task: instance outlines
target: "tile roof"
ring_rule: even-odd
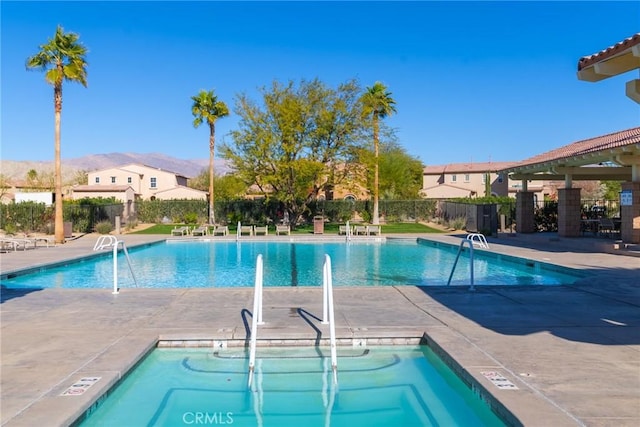
[[[579,59],[578,64],[578,71],[579,71],[598,62],[605,60],[614,56],[619,53],[636,45],[640,44],[640,33],[637,33],[632,36],[605,49],[597,53],[585,56]]]
[[[82,192],[86,191],[91,192],[120,192],[125,191],[131,187],[128,185],[77,185],[72,187],[73,191],[78,191]]]
[[[431,175],[449,173],[472,173],[495,172],[503,170],[517,164],[517,162],[471,162],[469,163],[455,163],[440,165],[427,166],[423,168],[423,174]]]
[[[520,167],[539,164],[578,157],[588,155],[595,155],[599,153],[608,153],[614,149],[619,149],[626,146],[637,145],[640,150],[640,127],[629,129],[575,142],[553,150],[543,153],[522,161],[505,169],[513,169],[513,167]],[[590,162],[586,161],[582,163],[588,164]]]

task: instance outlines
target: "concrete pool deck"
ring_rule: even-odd
[[[597,238],[559,238],[554,235],[536,234],[488,238],[492,251],[579,269],[587,275],[572,285],[552,287],[480,287],[473,293],[464,288],[396,286],[335,288],[336,330],[341,345],[411,343],[425,334],[427,341],[447,358],[455,360],[454,366],[472,383],[497,399],[496,410],[507,409],[525,426],[640,426],[640,257],[601,252],[613,243]],[[251,321],[253,289],[192,289],[123,289],[115,296],[110,289],[54,289],[19,291],[2,288],[1,321],[0,423],[4,426],[69,425],[160,340],[167,345],[242,345],[247,337],[246,323]],[[312,343],[318,337],[316,328],[324,332],[322,339],[328,337],[328,329],[317,322],[310,324],[299,315],[298,307],[320,318],[322,314],[321,289],[301,288],[266,288],[264,294],[264,325],[257,330],[259,340],[295,340]],[[3,275],[91,254],[97,235],[88,235],[59,246],[0,254]],[[81,395],[59,396],[82,377],[102,377]],[[128,247],[168,238],[164,236],[122,235]],[[518,388],[503,390],[487,379],[487,372],[497,372]],[[458,245],[460,236],[430,234],[419,237]]]

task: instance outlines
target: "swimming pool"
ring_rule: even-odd
[[[481,398],[461,381],[428,346],[376,346],[365,348],[338,348],[338,387],[331,386],[331,367],[327,356],[320,347],[267,347],[258,349],[255,384],[251,389],[247,387],[248,358],[244,348],[229,348],[214,352],[209,349],[155,349],[114,390],[88,410],[81,426],[130,425],[178,426],[183,425],[286,426],[429,426],[433,425],[496,426],[505,425]]]
[[[421,286],[437,286],[446,285],[458,250],[456,246],[434,243],[421,239],[389,239],[375,242],[242,241],[168,241],[140,248],[133,248],[129,251],[137,283],[134,282],[123,254],[119,256],[119,283],[122,288],[137,286],[147,288],[250,287],[254,284],[256,256],[262,253],[264,261],[264,286],[319,286],[322,282],[322,267],[326,253],[332,258],[334,286],[416,285]],[[554,270],[541,263],[475,250],[474,273],[475,285],[555,285],[572,283],[579,277],[567,271]],[[41,271],[34,274],[19,275],[2,280],[2,285],[8,288],[111,288],[113,283],[113,268],[112,257],[108,251],[102,256]],[[469,285],[469,264],[467,250],[462,255],[451,281],[451,285]]]

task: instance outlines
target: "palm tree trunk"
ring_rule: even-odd
[[[214,160],[215,138],[215,124],[211,123],[210,126],[210,148],[209,171],[209,225],[215,225],[214,200]]]
[[[54,230],[55,242],[60,244],[65,242],[64,230],[63,213],[62,186],[61,159],[61,120],[62,98],[62,85],[57,83],[54,87],[55,137],[55,152],[54,156],[55,168],[55,215]]]
[[[377,225],[379,224],[379,156],[379,129],[378,116],[374,113],[373,120],[373,130],[375,162],[374,169],[374,199],[372,219],[372,224]]]

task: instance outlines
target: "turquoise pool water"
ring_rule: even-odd
[[[332,260],[334,286],[412,285],[423,286],[446,285],[459,247],[412,240],[388,240],[384,242],[350,243],[338,242],[218,241],[195,241],[187,242],[169,241],[129,251],[138,286],[148,288],[223,287],[250,287],[254,285],[256,257],[262,253],[264,261],[264,286],[320,286],[322,282],[322,267],[326,253]],[[111,288],[113,284],[113,268],[112,257],[108,251],[104,256],[2,280],[2,285],[9,288]],[[476,285],[556,285],[573,283],[577,276],[549,269],[539,263],[475,251],[474,274]],[[461,255],[451,285],[469,285],[469,260],[466,252]],[[135,286],[124,255],[119,253],[119,286],[123,288]]]
[[[338,387],[331,386],[331,370],[327,352],[317,347],[258,348],[255,383],[251,389],[247,387],[248,358],[245,349],[225,349],[214,353],[209,349],[156,349],[109,394],[92,407],[80,426],[177,426],[196,425],[340,427],[375,426],[498,426],[505,425],[474,392],[470,389],[426,346],[403,346],[375,347],[364,349],[338,348]]]

